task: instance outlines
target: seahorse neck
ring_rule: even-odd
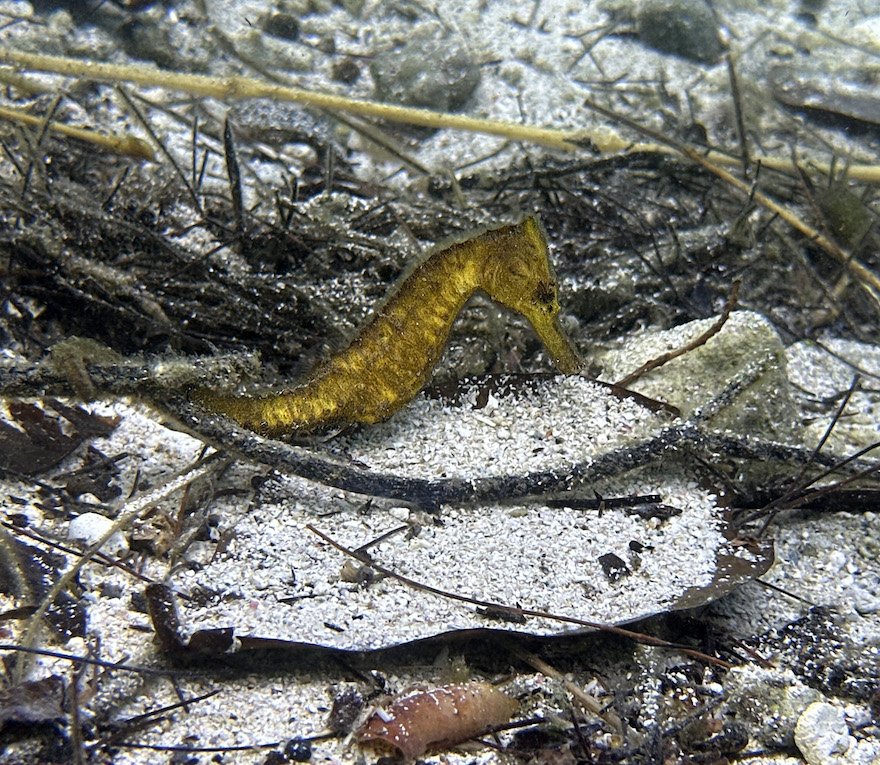
[[[475,240],[470,240],[452,246],[436,253],[417,269],[414,275],[422,280],[424,284],[432,289],[432,297],[441,294],[446,298],[445,303],[451,307],[454,301],[457,306],[456,313],[467,300],[481,285],[483,266],[487,253]]]

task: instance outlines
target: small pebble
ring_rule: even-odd
[[[827,567],[829,571],[838,571],[846,565],[847,561],[845,554],[838,550],[833,550],[828,557]]]
[[[279,38],[292,41],[296,40],[299,35],[299,23],[295,16],[288,13],[279,12],[272,15],[265,19],[263,24],[263,28],[266,33]]]
[[[393,507],[388,509],[387,513],[399,521],[406,522],[409,518],[410,512],[409,508],[405,507]]]
[[[115,521],[97,513],[87,512],[73,519],[70,523],[68,531],[68,538],[74,540],[80,540],[90,546],[99,540],[109,529]],[[122,532],[117,531],[102,546],[101,551],[110,555],[120,556],[128,552],[129,548],[128,542]]]
[[[814,702],[808,706],[798,719],[794,736],[796,745],[809,765],[828,765],[841,755],[845,753],[849,746],[849,732],[843,710],[825,702]]]

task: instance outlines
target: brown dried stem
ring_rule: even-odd
[[[650,360],[633,372],[614,384],[619,387],[625,388],[649,372],[684,354],[689,352],[701,346],[719,332],[728,320],[731,312],[735,306],[742,280],[736,279],[719,318],[710,328],[692,341],[678,349],[663,354]]]
[[[807,237],[811,241],[840,262],[859,280],[861,286],[880,307],[880,278],[830,239],[801,219],[796,213],[757,190],[754,186],[738,178],[717,164],[714,155],[706,156],[679,142],[600,105],[588,100],[584,104],[589,108],[646,136],[665,144],[721,179],[742,193],[748,199],[756,202],[784,220]],[[791,171],[796,168],[791,162]]]
[[[617,733],[623,734],[623,725],[618,715],[612,710],[606,708],[594,697],[584,692],[577,684],[566,678],[564,674],[534,654],[508,641],[505,646],[512,654],[544,675],[560,682],[565,688],[585,709],[603,720]]]

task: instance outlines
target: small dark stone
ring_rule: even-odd
[[[333,80],[347,84],[353,84],[360,76],[361,70],[357,63],[351,58],[347,58],[333,65],[331,75]]]
[[[263,27],[264,32],[275,37],[292,41],[296,40],[299,35],[299,24],[297,19],[293,15],[286,13],[281,12],[273,14],[264,20]]]
[[[815,201],[825,217],[827,223],[837,239],[850,248],[858,245],[874,223],[873,214],[868,206],[842,183],[837,183],[815,194]]]
[[[726,50],[720,38],[718,23],[710,7],[702,0],[649,0],[640,7],[637,17],[638,36],[647,45],[661,52],[673,54],[699,63],[715,63]]]
[[[708,744],[716,749],[724,755],[738,752],[744,749],[749,743],[751,736],[749,727],[743,723],[736,721],[725,722],[721,732],[709,740]]]
[[[169,30],[166,25],[136,18],[132,18],[121,25],[119,29],[119,35],[125,50],[132,57],[155,62],[160,67],[169,69],[184,68],[170,40]]]
[[[340,692],[334,699],[332,707],[327,720],[327,728],[335,733],[348,734],[352,729],[354,723],[364,706],[364,699],[358,691],[351,689]]]
[[[480,72],[463,42],[456,39],[413,40],[402,47],[378,54],[371,65],[371,72],[375,82],[375,95],[378,100],[445,111],[453,111],[462,107],[480,82]]]
[[[298,737],[294,737],[286,743],[283,754],[286,761],[301,762],[306,762],[310,760],[312,755],[312,746],[310,740],[304,740]]]
[[[562,731],[553,728],[534,727],[521,730],[515,732],[510,749],[511,753],[517,755],[532,755],[550,750],[558,749],[567,743],[566,737]]]
[[[445,176],[433,175],[429,177],[427,187],[427,193],[436,199],[442,199],[455,191],[455,185],[452,179]]]
[[[317,49],[330,56],[336,52],[336,45],[335,38],[331,36],[325,36],[320,39],[316,45]]]
[[[811,12],[806,11],[801,11],[796,14],[796,17],[799,21],[808,26],[813,27],[817,26],[818,20],[815,14]]]
[[[679,735],[679,742],[686,752],[701,753],[709,757],[708,761],[719,761],[723,755],[732,754],[740,751],[748,744],[750,737],[748,726],[743,723],[736,721],[725,722],[720,732],[712,734],[708,719],[700,718],[683,728]]]
[[[118,598],[122,597],[125,591],[121,584],[109,582],[103,582],[98,586],[102,597],[111,598]]]
[[[147,599],[144,593],[139,591],[134,591],[131,593],[129,609],[139,613],[149,613],[149,609]]]
[[[199,765],[199,761],[198,757],[193,756],[185,752],[178,751],[173,753],[169,759],[170,765]]]
[[[599,557],[598,560],[608,580],[613,583],[618,581],[625,576],[630,574],[630,571],[626,564],[620,557],[613,553],[608,553]]]

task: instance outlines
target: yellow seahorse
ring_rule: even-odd
[[[201,389],[192,392],[191,399],[247,428],[267,436],[304,435],[350,424],[383,422],[412,399],[425,384],[440,357],[454,321],[467,300],[478,288],[486,292],[492,299],[526,316],[547,348],[559,371],[576,374],[581,368],[580,359],[558,323],[559,308],[557,287],[548,255],[547,239],[538,220],[531,216],[520,223],[493,230],[433,253],[408,276],[347,348],[319,363],[306,381],[287,391],[259,396],[234,396]]]

